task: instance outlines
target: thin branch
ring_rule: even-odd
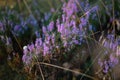
[[[96,10],[96,11],[98,18],[100,24],[100,28],[102,32],[102,25],[100,20],[100,16],[98,10]]]
[[[58,68],[60,69],[69,71],[77,74],[84,75],[84,76],[94,80],[96,80],[96,78],[90,76],[80,72],[66,68],[59,66],[47,63],[42,62],[39,62],[35,64],[43,64],[44,65],[53,67]]]

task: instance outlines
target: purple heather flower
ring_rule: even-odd
[[[90,4],[88,3],[90,2],[86,1],[85,1],[84,5],[85,3],[84,10],[84,11],[88,11],[89,9]]]
[[[77,44],[78,46],[79,42],[78,40],[74,40],[74,42],[73,40],[74,44]]]
[[[54,23],[55,22],[51,21],[47,28],[49,29],[47,30],[51,32],[54,28]]]
[[[32,55],[27,56],[29,55],[23,55],[22,60],[25,64],[26,65],[30,65],[32,60]]]
[[[64,3],[63,6],[62,11],[63,9],[63,12],[67,15],[65,16],[71,17],[71,15],[75,12],[77,12],[77,7],[74,0],[69,0],[68,3]]]
[[[64,41],[64,47],[67,47],[68,44],[67,41]]]
[[[61,24],[60,29],[60,33],[64,34],[65,27],[64,24]]]
[[[110,49],[112,49],[113,43],[112,42],[108,43],[110,44],[109,48],[110,46]]]
[[[89,25],[89,30],[92,31],[93,29],[92,30],[93,26],[91,25]]]
[[[59,19],[57,19],[57,23],[56,24],[58,33],[59,31],[60,33],[61,25]]]
[[[42,46],[43,42],[42,43],[42,38],[37,38],[35,42],[35,47],[40,46]]]
[[[55,42],[55,33],[54,35],[53,33],[52,37],[51,41],[52,39],[52,43],[54,46]]]
[[[106,73],[109,71],[109,66],[107,61],[104,61],[104,67],[103,72]]]
[[[65,13],[64,15],[63,13],[62,18],[63,23],[64,23],[66,18],[65,17]]]
[[[81,24],[82,26],[86,26],[87,24],[87,20],[84,18],[80,18]]]
[[[23,49],[23,53],[24,53],[22,58],[22,62],[23,61],[25,65],[30,65],[32,60],[32,56],[33,57],[31,53],[28,49],[28,47],[31,51],[33,49],[30,49],[34,46],[32,45],[28,45],[30,46],[24,46]]]
[[[43,45],[42,38],[37,38],[35,42],[35,46],[36,50],[35,53],[38,54],[42,51]]]
[[[112,55],[110,55],[110,63],[113,63],[109,66],[114,67],[117,63],[118,65],[118,59]]]
[[[30,52],[34,52],[35,48],[33,43],[29,45],[28,44],[28,48]]]
[[[0,31],[3,31],[4,29],[3,23],[1,21],[0,23]]]
[[[47,31],[46,27],[44,25],[42,28],[43,33],[45,34]]]
[[[71,20],[69,24],[68,22],[68,27],[73,26],[74,29],[76,27],[76,23],[75,20]]]
[[[49,19],[51,15],[50,11],[49,13],[45,13],[44,19],[47,21]]]
[[[45,43],[43,44],[44,50],[43,55],[49,54],[49,48]]]
[[[120,38],[117,39],[117,44],[120,45]]]
[[[72,33],[76,35],[79,35],[79,31],[80,32],[77,27],[73,27],[75,28],[72,28]]]
[[[117,44],[115,43],[113,44],[112,42],[112,50],[115,51],[117,47]]]
[[[16,32],[20,30],[21,26],[22,25],[16,25],[14,28],[15,33]]]
[[[113,34],[109,34],[108,36],[107,34],[107,38],[111,41],[114,42],[115,38]]]
[[[50,44],[51,36],[52,35],[46,34],[45,37],[45,42],[43,43]]]
[[[37,31],[35,31],[35,33],[36,37],[40,37],[40,33]]]
[[[106,40],[104,43],[104,47],[109,48],[109,44]]]

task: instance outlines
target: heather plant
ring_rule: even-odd
[[[102,80],[100,79],[107,80],[119,80],[119,76],[116,75],[120,73],[119,68],[119,56],[120,52],[119,43],[119,1],[117,0],[104,1],[100,0],[97,1],[93,0],[49,0],[51,1],[45,0],[25,0],[21,1],[19,0],[14,6],[16,7],[10,7],[1,8],[0,19],[0,64],[4,64],[7,68],[6,70],[10,73],[14,73],[9,76],[16,76],[10,79],[30,80],[36,79],[37,80],[65,80]],[[7,80],[7,78],[1,77],[2,75],[0,72],[0,79]],[[0,66],[3,71],[3,66]]]
[[[42,29],[42,37],[36,39],[35,44],[31,44],[26,46],[24,46],[24,54],[22,59],[25,65],[25,68],[28,67],[30,71],[33,67],[34,63],[39,61],[39,59],[43,58],[44,59],[40,62],[48,61],[47,62],[51,63],[55,60],[54,59],[63,64],[67,58],[63,61],[60,62],[61,59],[56,59],[55,57],[65,56],[65,55],[70,57],[70,56],[74,55],[78,55],[77,53],[73,53],[72,51],[84,43],[86,43],[85,41],[85,37],[88,31],[87,28],[88,21],[87,20],[89,19],[89,15],[85,15],[84,17],[80,18],[79,19],[77,14],[78,12],[78,7],[75,1],[71,0],[67,1],[69,2],[64,2],[62,9],[61,7],[62,13],[62,15],[55,20],[57,21],[51,21],[47,26],[43,26]],[[79,23],[77,23],[77,20],[81,22]],[[37,43],[38,41],[39,39],[39,43]],[[69,60],[71,58],[67,59]],[[79,53],[81,56],[80,52]],[[38,60],[36,60],[37,58]]]
[[[77,48],[78,46],[76,45],[82,46],[84,41],[84,44],[88,44],[86,42],[86,37],[84,36],[88,36],[85,34],[91,33],[95,31],[99,28],[97,28],[96,29],[92,26],[98,26],[99,23],[100,25],[100,29],[103,24],[101,24],[98,20],[102,16],[98,14],[98,11],[100,11],[100,8],[97,6],[93,7],[90,11],[90,12],[85,14],[84,16],[79,18],[79,16],[83,12],[89,10],[90,5],[89,5],[87,1],[86,2],[87,5],[83,5],[86,3],[84,2],[82,3],[82,7],[84,7],[84,10],[82,11],[79,10],[76,1],[70,0],[67,2],[63,1],[64,3],[61,9],[62,11],[62,12],[61,16],[56,19],[57,20],[52,21],[47,25],[49,26],[43,26],[42,29],[42,33],[43,31],[42,37],[41,37],[36,40],[40,39],[40,44],[39,49],[37,46],[33,46],[37,44],[35,41],[35,44],[31,44],[30,46],[32,46],[35,48],[29,48],[29,45],[28,46],[25,46],[23,58],[23,62],[26,64],[34,64],[34,60],[35,58],[39,60],[39,58],[42,58],[41,56],[42,54],[43,58],[43,60],[40,62],[44,62],[45,59],[46,62],[46,58],[47,60],[47,62],[51,63],[54,58],[54,56],[63,55],[63,53],[68,56],[67,53],[72,55],[71,53],[71,51],[73,54],[74,55],[78,55],[78,53],[73,53],[72,51]],[[119,53],[118,51],[119,51],[116,44],[115,43],[117,42],[113,37],[112,41],[107,40],[108,37],[112,38],[112,36],[111,35],[107,35],[107,37],[102,38],[105,39],[101,42],[101,40],[99,40],[105,48],[105,52],[101,53],[106,55],[103,57],[99,56],[97,61],[99,62],[97,63],[101,65],[98,67],[102,68],[101,72],[102,71],[104,75],[102,78],[107,79],[112,77],[107,75],[110,73],[111,73],[111,69],[116,65],[117,65],[119,60],[118,59],[114,53],[112,54],[109,49],[113,49],[111,51]],[[59,42],[58,44],[58,40],[55,38],[59,38]],[[91,60],[89,59],[88,59],[87,63]],[[112,14],[106,14],[110,16]],[[80,21],[80,23],[77,23],[77,21]],[[29,53],[27,57],[26,53]],[[95,22],[91,21],[94,20],[95,20]],[[80,14],[78,16],[78,12]],[[58,60],[59,63],[59,59],[55,59]],[[33,68],[31,67],[29,66],[29,68]],[[96,11],[96,14],[92,14],[95,13]],[[80,56],[83,55],[82,53]],[[98,18],[95,17],[99,16],[98,17]],[[57,51],[57,53],[56,52],[53,51]],[[33,54],[30,53],[33,52]],[[59,53],[60,51],[60,54],[57,54]],[[73,58],[74,58],[75,57],[70,57]],[[71,60],[75,61],[73,59]],[[117,50],[114,49],[116,49],[117,47]],[[86,54],[89,55],[91,54]],[[32,57],[30,56],[33,55]],[[64,67],[64,62],[63,65]],[[86,65],[88,64],[83,64]],[[86,70],[85,73],[87,72]],[[82,79],[83,75],[81,78]],[[89,21],[90,19],[90,23]],[[92,29],[94,28],[94,30]],[[80,52],[79,50],[78,52]],[[36,54],[37,52],[37,56]],[[39,53],[40,55],[38,55]],[[80,58],[79,56],[78,58]],[[86,67],[85,65],[84,67]],[[111,8],[110,9],[111,11]],[[114,38],[114,35],[113,36]],[[104,41],[106,42],[103,42]],[[31,51],[32,50],[34,51]],[[47,55],[47,58],[46,57]],[[94,62],[94,59],[93,60]]]

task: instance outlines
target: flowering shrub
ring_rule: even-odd
[[[88,0],[49,0],[51,1],[43,0],[24,0],[22,1],[18,0],[18,3],[11,8],[7,7],[0,9],[1,13],[0,14],[0,65],[3,64],[6,66],[10,67],[9,69],[12,77],[15,75],[15,78],[11,78],[11,80],[15,79],[19,77],[20,80],[34,80],[32,79],[39,80],[37,79],[44,80],[57,80],[62,79],[69,80],[90,80],[88,79],[97,80],[95,79],[113,80],[111,79],[119,80],[119,76],[116,75],[120,73],[119,70],[119,57],[120,53],[119,34],[119,27],[120,23],[118,18],[119,16],[119,1],[101,1],[103,0],[98,1],[92,0],[94,1]],[[1,78],[2,74],[0,72],[0,79],[6,80],[6,78]],[[0,66],[1,72],[4,68]],[[42,5],[46,3],[46,6]],[[17,5],[17,4],[19,5],[19,10]]]
[[[120,51],[119,44],[119,37],[115,38],[114,34],[112,33],[110,34],[109,34],[105,37],[102,39],[101,37],[100,40],[101,42],[106,51],[102,54],[104,55],[103,60],[102,58],[98,60],[98,63],[102,69],[101,72],[105,75],[103,77],[101,76],[103,78],[107,79],[108,77],[107,75],[111,73],[112,73],[112,72],[117,65],[118,67],[119,61],[119,52],[120,54],[119,49]],[[110,77],[112,76],[108,76]]]
[[[31,56],[31,54],[42,54],[44,56],[48,55],[46,54],[53,55],[54,51],[56,51],[56,49],[61,49],[59,48],[64,47],[65,50],[71,50],[72,48],[72,46],[77,45],[81,45],[84,40],[84,36],[85,36],[87,31],[84,30],[87,25],[87,23],[88,22],[84,21],[84,18],[80,19],[79,18],[77,19],[81,21],[80,25],[79,23],[78,25],[76,20],[77,16],[78,15],[76,15],[78,11],[77,7],[77,3],[76,5],[75,1],[72,0],[68,1],[68,3],[64,2],[62,9],[63,13],[61,16],[61,20],[58,18],[56,21],[56,23],[53,21],[50,22],[48,26],[44,26],[42,27],[43,37],[41,37],[37,39],[36,38],[35,44],[32,44],[25,47],[27,48],[24,48],[23,62],[27,63],[27,60],[25,60],[27,57],[26,55]],[[33,46],[31,49],[30,46]],[[29,58],[28,59],[28,61],[30,61]],[[59,38],[59,40],[56,39]],[[26,56],[26,58],[24,57]]]
[[[77,15],[82,13],[82,11],[79,10],[76,1],[72,0],[70,0],[67,2],[63,1],[64,3],[61,9],[62,12],[59,18],[58,16],[57,19],[50,21],[51,22],[47,25],[42,27],[41,35],[40,37],[36,39],[35,44],[34,42],[30,44],[29,44],[23,48],[23,53],[24,53],[22,58],[24,65],[24,67],[28,67],[32,69],[33,66],[39,59],[44,59],[39,61],[42,62],[43,62],[47,60],[50,64],[54,58],[54,56],[63,55],[63,54],[67,55],[68,52],[70,55],[70,52],[74,53],[74,55],[78,55],[71,51],[79,46],[82,46],[84,42],[85,45],[86,43],[86,37],[89,32],[94,31],[93,28],[94,28],[92,22],[92,21],[89,24],[89,20],[98,20],[97,19],[96,17],[99,15],[95,14],[91,14],[95,12],[100,9],[96,6],[92,8],[90,13],[87,13],[83,16],[79,18],[79,15]],[[106,79],[108,76],[106,77],[107,74],[111,73],[111,69],[113,69],[119,62],[118,58],[117,57],[119,53],[119,50],[118,39],[115,39],[115,36],[111,34],[109,36],[109,33],[106,37],[102,37],[102,40],[100,36],[100,38],[99,42],[102,43],[102,46],[105,47],[106,52],[101,54],[105,54],[104,58],[99,57],[98,62],[98,63],[101,69],[102,68],[101,72],[106,75],[102,77]],[[84,7],[84,11],[87,11],[89,6],[90,6],[89,4],[86,6],[82,4],[82,7]],[[59,59],[55,59],[58,60],[59,62]],[[80,11],[81,13],[79,13]],[[82,53],[82,51],[80,52]],[[84,54],[80,54],[82,55]],[[38,60],[36,60],[37,58]],[[95,25],[96,27],[96,24]]]

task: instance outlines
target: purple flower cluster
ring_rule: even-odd
[[[41,38],[37,38],[35,42],[35,44],[33,44],[33,43],[23,47],[23,52],[24,54],[22,59],[24,63],[28,65],[31,64],[32,60],[40,54],[41,53],[42,55],[44,50],[45,51],[44,54],[48,53],[46,52],[47,50],[45,44],[45,42],[44,44]]]
[[[61,34],[61,38],[63,42],[64,46],[64,47],[68,47],[68,45],[79,44],[77,45],[81,44],[81,40],[82,42],[84,35],[85,37],[85,27],[87,24],[87,22],[86,17],[80,18],[80,20],[76,14],[78,11],[77,5],[75,1],[73,0],[69,0],[68,3],[64,3],[62,10],[63,10],[62,19],[60,22],[58,18],[57,22],[57,26],[56,24],[58,32]],[[82,22],[79,24],[77,24],[77,20],[76,20],[77,18],[79,22]]]
[[[116,37],[112,34],[109,34],[104,41],[103,44],[104,47],[113,51],[117,56],[120,55],[120,49],[119,42],[119,38],[114,38]]]
[[[74,0],[69,0],[68,3],[64,3],[62,8],[63,12],[64,14],[65,12],[66,17],[67,15],[66,20],[70,19],[68,18],[71,17],[74,13],[78,11],[77,6]]]
[[[25,47],[28,47],[24,49],[23,62],[26,63],[26,62],[28,63],[26,59],[29,55],[31,58],[31,54],[37,56],[39,55],[37,54],[42,54],[44,56],[49,55],[53,55],[51,54],[55,52],[53,51],[57,51],[55,50],[61,47],[64,47],[66,52],[66,50],[69,50],[73,47],[71,46],[77,45],[81,45],[81,44],[84,39],[84,37],[86,33],[85,27],[87,26],[87,21],[86,17],[82,18],[78,18],[77,15],[78,10],[77,5],[74,0],[69,0],[68,2],[64,2],[62,9],[63,13],[60,20],[59,17],[56,21],[56,23],[53,22],[55,21],[51,21],[48,25],[49,26],[44,26],[43,25],[42,30],[44,37],[40,38],[37,38],[35,42],[35,44],[32,44]],[[57,42],[56,37],[60,37],[58,38],[62,41],[59,43]],[[79,22],[81,23],[77,23],[77,19]],[[59,32],[60,36],[57,36]],[[34,56],[30,59],[32,60]],[[29,58],[28,61],[30,61]],[[56,25],[56,29],[55,27]]]
[[[0,31],[1,31],[5,30],[3,29],[4,27],[2,22],[0,22]]]
[[[117,60],[119,59],[112,54],[110,54],[110,56],[108,60],[101,61],[100,58],[98,62],[101,68],[102,68],[102,72],[106,74],[109,72],[110,72],[111,69],[117,65],[119,61]]]
[[[103,45],[106,49],[106,52],[102,54],[106,54],[104,55],[108,57],[103,59],[105,60],[98,61],[98,64],[101,65],[99,66],[103,68],[103,72],[107,74],[110,70],[111,69],[115,67],[119,62],[119,58],[118,58],[120,55],[120,50],[119,41],[119,37],[115,38],[114,34],[108,34],[107,36],[103,41]]]
[[[37,38],[35,42],[35,44],[33,44],[33,43],[28,45],[23,48],[23,50],[24,54],[22,59],[24,63],[28,65],[28,64],[32,64],[31,63],[36,56],[37,58],[39,54],[42,54],[44,56],[53,52],[51,51],[55,49],[53,48],[55,44],[55,34],[54,33],[50,34],[48,33],[53,30],[53,22],[51,22],[47,27],[43,27],[44,38],[46,39],[42,40],[42,38]],[[51,30],[48,30],[49,29]]]
[[[55,22],[51,21],[47,28],[49,29],[47,30],[51,32],[54,28],[54,23]]]
[[[24,54],[22,58],[24,64],[26,65],[30,65],[32,61],[33,56],[31,52],[32,51],[33,53],[32,49],[30,50],[29,51],[30,47],[28,50],[28,46],[24,46],[23,48],[24,50],[23,54],[24,52]],[[29,44],[29,46],[30,46],[30,45]]]

